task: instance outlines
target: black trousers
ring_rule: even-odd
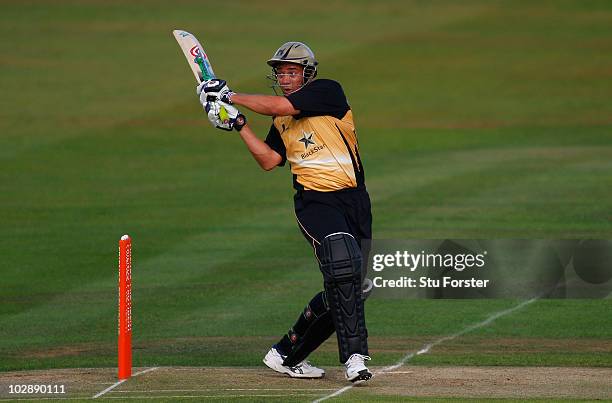
[[[362,250],[363,262],[362,277],[365,277],[366,260],[369,254],[364,240],[370,240],[372,235],[372,223],[371,206],[369,196],[365,189],[347,189],[339,191],[330,192],[298,191],[294,197],[296,217],[300,228],[304,236],[313,249],[319,263],[323,254],[322,245],[323,239],[328,235],[340,232],[349,233],[354,237]],[[285,361],[285,365],[294,365],[303,359],[333,334],[336,329],[329,311],[322,313],[317,311],[316,306],[327,305],[324,292],[320,292],[314,296],[305,310],[289,333],[281,339],[279,345],[287,351],[293,351]],[[339,347],[340,362],[344,362],[348,357]],[[309,312],[315,310],[316,321],[309,322]],[[367,346],[364,351],[353,351],[361,354],[368,355]],[[367,339],[367,329],[364,329],[365,333]]]
[[[294,195],[295,212],[298,224],[305,238],[313,247],[318,259],[320,255],[319,249],[324,237],[330,234],[338,232],[345,232],[351,234],[363,248],[362,239],[372,239],[372,220],[370,199],[366,190],[362,188],[357,188],[330,192],[299,191]],[[364,260],[368,255],[362,250]]]

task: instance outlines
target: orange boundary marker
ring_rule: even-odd
[[[119,242],[119,278],[118,289],[119,293],[118,310],[118,379],[122,380],[130,378],[132,374],[132,348],[131,344],[132,328],[132,319],[131,310],[132,306],[131,283],[131,238],[127,235],[123,235]]]

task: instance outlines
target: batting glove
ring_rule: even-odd
[[[212,79],[201,83],[196,90],[202,104],[205,102],[219,100],[227,104],[232,104],[231,97],[235,92],[231,91],[227,85],[225,80],[216,79]]]
[[[205,107],[209,120],[214,127],[227,131],[231,131],[233,129],[240,131],[246,123],[246,118],[241,114],[237,108],[221,101],[208,101]]]

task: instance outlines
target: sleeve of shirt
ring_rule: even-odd
[[[271,126],[265,141],[265,143],[282,157],[282,159],[278,166],[284,166],[286,162],[286,149],[279,132],[274,125]]]
[[[318,79],[308,84],[301,89],[287,96],[287,98],[291,103],[295,109],[300,110],[300,114],[293,116],[297,119],[304,117],[329,115],[341,119],[350,108],[343,90],[340,84],[336,81],[325,79]]]

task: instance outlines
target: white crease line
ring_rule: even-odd
[[[315,400],[314,399],[313,403],[317,403],[331,398],[339,395],[352,388],[355,385],[349,385],[342,388],[331,394]]]
[[[44,397],[22,398],[0,398],[0,401],[30,401],[51,400],[87,400],[87,396],[83,396],[81,397]]]
[[[163,389],[155,390],[157,389],[143,390],[117,390],[112,393],[155,393],[184,392],[196,392],[219,391],[277,391],[281,392],[286,391],[332,391],[336,388],[202,388],[198,389]]]
[[[532,303],[539,299],[539,297],[535,297],[525,301],[511,308],[497,312],[493,314],[483,321],[469,326],[458,332],[451,335],[440,338],[429,344],[424,345],[421,349],[416,352],[407,353],[402,359],[395,364],[381,369],[381,370],[374,372],[374,376],[382,375],[398,369],[415,356],[429,353],[431,348],[444,342],[452,340],[465,334],[491,323],[500,317],[504,316],[522,308],[527,305]],[[349,390],[361,382],[346,386],[329,395],[327,395],[313,401],[312,403],[318,403],[339,395]]]
[[[226,395],[182,395],[160,396],[136,396],[106,397],[109,399],[162,399],[166,400],[169,398],[182,398],[203,399],[201,398],[213,399],[215,398],[224,400],[228,398],[234,398],[271,397],[298,397],[308,395],[313,395],[317,393],[312,393],[310,394],[248,394]]]
[[[227,366],[215,367],[182,367],[164,366],[159,369],[174,371],[213,371],[222,370],[239,371],[256,372],[262,369],[259,367],[250,368],[242,367],[231,367]]]
[[[95,399],[105,394],[113,389],[118,386],[125,382],[128,379],[124,379],[119,381],[108,387],[102,391],[93,396],[92,399]]]
[[[132,377],[138,376],[155,370],[159,369],[159,367],[154,367],[144,370],[138,372],[133,374]]]
[[[93,396],[92,399],[95,399],[107,393],[116,387],[128,380],[124,379],[119,381],[108,387],[102,391]],[[148,369],[137,372],[131,375],[134,377],[156,370],[159,367],[154,367]]]

